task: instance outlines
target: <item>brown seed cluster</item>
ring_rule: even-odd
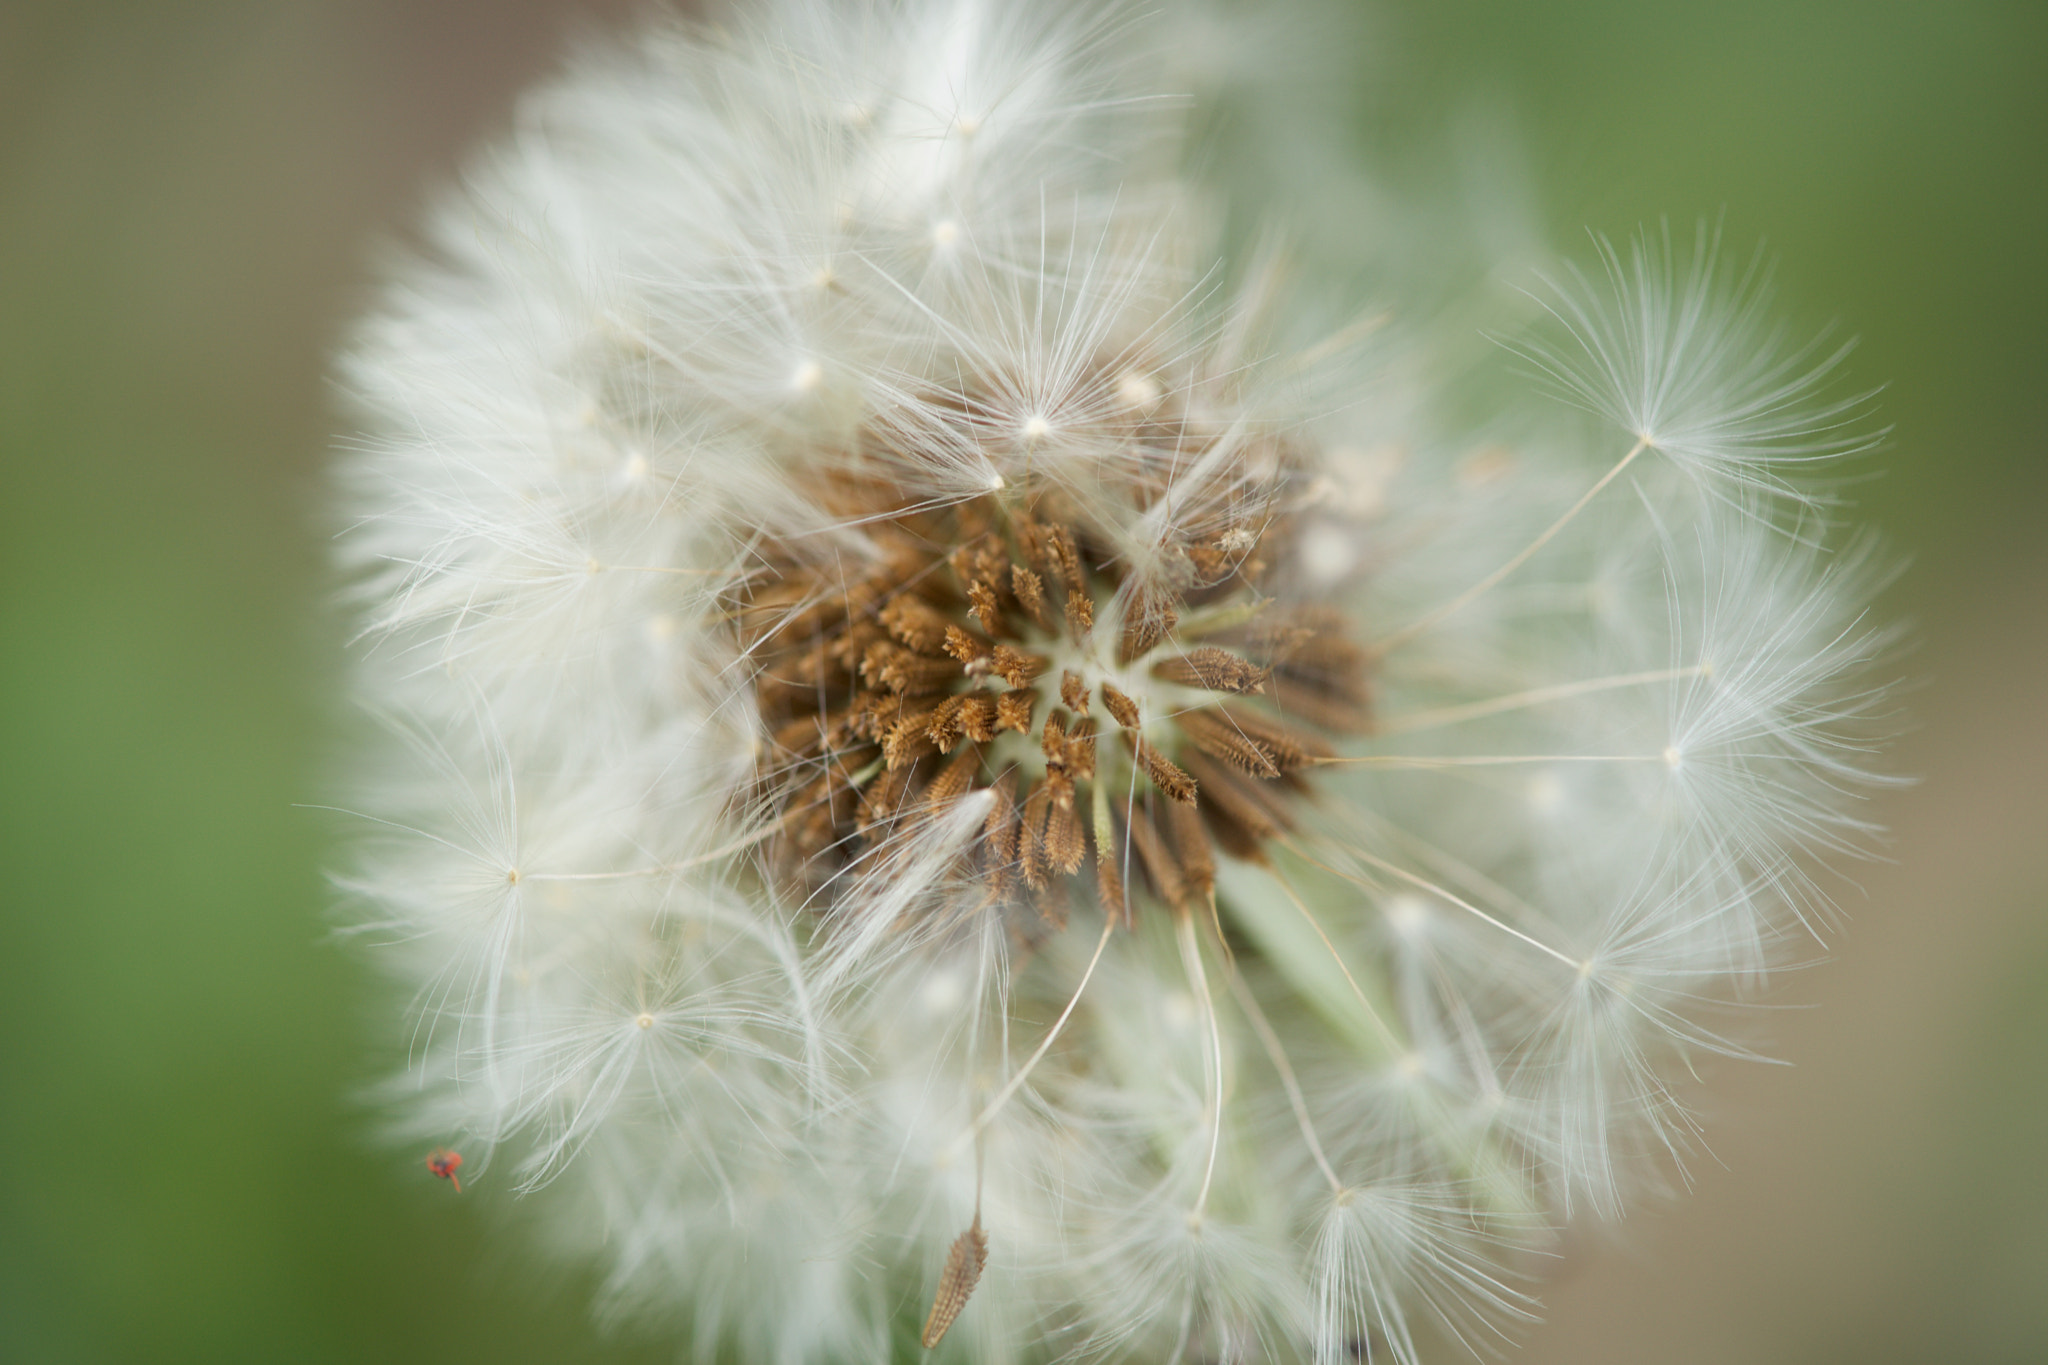
[[[988,1242],[977,1212],[975,1220],[952,1244],[934,1298],[921,1334],[921,1343],[927,1350],[936,1347],[964,1308],[986,1266]]]
[[[1031,911],[1012,920],[1025,938],[1063,926],[1077,877],[1090,863],[1100,902],[1128,920],[1127,873],[1136,872],[1159,901],[1186,911],[1210,900],[1218,851],[1256,859],[1265,841],[1290,828],[1313,761],[1332,753],[1327,737],[1367,725],[1366,657],[1332,612],[1274,602],[1261,592],[1271,527],[1241,523],[1209,541],[1178,546],[1183,573],[1173,585],[1129,582],[1112,555],[1048,497],[1033,505],[998,494],[944,508],[897,509],[873,488],[845,495],[880,554],[856,568],[768,552],[770,562],[736,615],[773,750],[763,759],[761,798],[777,826],[774,867],[826,911],[844,880],[887,866],[890,841],[909,838],[970,793],[985,792],[986,818],[963,863],[994,904]]]

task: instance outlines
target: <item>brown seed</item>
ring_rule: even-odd
[[[844,633],[827,642],[823,648],[832,663],[845,672],[854,672],[859,668],[869,647],[886,639],[886,634],[876,622],[862,619],[852,623]]]
[[[1041,782],[1033,790],[1022,808],[1022,831],[1019,852],[1025,883],[1034,890],[1043,890],[1049,882],[1045,826],[1048,814],[1052,807],[1052,794],[1048,784]]]
[[[1256,694],[1263,691],[1270,672],[1226,650],[1212,646],[1202,646],[1154,665],[1154,676],[1188,686],[1242,695]]]
[[[926,734],[939,751],[949,753],[958,746],[966,731],[962,715],[970,699],[967,695],[956,695],[943,701],[924,715]]]
[[[1325,742],[1316,736],[1292,729],[1279,721],[1261,713],[1230,705],[1218,705],[1205,709],[1220,715],[1237,732],[1265,746],[1283,771],[1292,771],[1304,765],[1312,758],[1331,757],[1335,751]]]
[[[978,502],[968,502],[957,505],[959,533],[962,537],[972,536],[983,540],[993,539],[993,530],[995,522],[994,507]]]
[[[901,716],[889,729],[883,740],[883,755],[888,768],[896,769],[934,752],[937,747],[930,733],[932,711],[917,711]]]
[[[1012,564],[1011,569],[1011,585],[1013,593],[1022,608],[1039,627],[1050,630],[1052,624],[1045,597],[1042,580],[1036,573],[1021,565]]]
[[[1121,727],[1134,730],[1140,727],[1140,713],[1136,702],[1111,683],[1105,681],[1100,685],[1105,706]]]
[[[1187,553],[1197,572],[1199,581],[1206,586],[1218,585],[1234,574],[1253,580],[1266,568],[1264,558],[1259,553],[1264,526],[1255,528],[1250,522],[1241,522],[1225,532],[1211,544],[1187,546]]]
[[[858,738],[879,740],[900,715],[904,707],[904,698],[888,693],[867,691],[856,695],[848,720],[849,731]]]
[[[1151,593],[1141,596],[1132,602],[1119,647],[1119,662],[1126,664],[1150,651],[1178,623],[1178,613],[1165,594]]]
[[[1238,567],[1238,557],[1215,546],[1188,546],[1186,552],[1189,560],[1194,566],[1197,585],[1212,585],[1222,580]]]
[[[964,591],[977,580],[998,591],[1007,557],[999,537],[989,533],[984,533],[958,546],[948,557],[957,581]]]
[[[998,699],[985,693],[965,695],[961,700],[959,722],[966,736],[978,743],[988,743],[993,740],[998,727],[1001,707]]]
[[[921,1343],[925,1349],[935,1348],[964,1308],[976,1286],[985,1266],[987,1255],[987,1240],[977,1214],[974,1223],[954,1241],[941,1275],[935,1297],[921,1335]]]
[[[1321,666],[1304,666],[1297,660],[1275,660],[1272,669],[1279,679],[1361,707],[1367,704],[1370,694],[1362,661],[1356,668],[1341,665]]]
[[[908,696],[922,696],[942,691],[962,676],[962,668],[954,660],[921,655],[888,640],[879,640],[867,647],[861,662],[861,676],[868,682]]]
[[[1197,752],[1182,755],[1182,761],[1202,792],[1204,813],[1214,821],[1220,818],[1241,829],[1249,838],[1243,843],[1251,848],[1293,827],[1293,821],[1283,799],[1285,789],[1248,777],[1230,765]]]
[[[1162,901],[1181,909],[1187,909],[1187,891],[1177,861],[1148,814],[1132,809],[1128,826],[1130,840],[1155,892]]]
[[[1049,765],[1064,763],[1065,737],[1064,714],[1056,710],[1048,715],[1041,732],[1041,750]]]
[[[1164,809],[1162,816],[1190,900],[1199,903],[1208,901],[1214,893],[1216,867],[1213,854],[1200,814],[1191,806],[1174,803]]]
[[[1046,564],[1046,546],[1047,528],[1026,515],[1019,515],[1013,521],[1013,527],[1018,543],[1028,563]]]
[[[822,644],[795,656],[778,659],[762,670],[755,682],[764,699],[772,703],[799,705],[823,691],[831,691],[834,681],[850,670],[841,665],[828,645]]]
[[[961,797],[970,789],[979,767],[980,757],[978,751],[970,748],[955,757],[928,786],[924,794],[926,802],[935,808],[942,809]]]
[[[1070,796],[1064,803],[1055,799],[1047,815],[1044,838],[1045,855],[1051,866],[1062,874],[1070,876],[1078,871],[1086,857],[1086,843],[1083,829]]]
[[[898,594],[885,604],[880,613],[881,625],[901,644],[921,654],[934,655],[941,653],[946,645],[949,624],[939,611],[920,599],[909,594]]]
[[[1251,636],[1273,650],[1324,640],[1343,639],[1347,622],[1343,612],[1328,606],[1306,604],[1275,609],[1262,613],[1250,630]]]
[[[917,765],[914,761],[903,766],[887,769],[868,783],[862,794],[858,828],[865,832],[877,825],[893,821],[910,796]]]
[[[799,831],[804,828],[804,822],[822,816],[828,829],[834,818],[832,809],[836,798],[847,790],[841,773],[827,771],[802,787],[787,801],[785,820],[794,820]]]
[[[1088,709],[1089,690],[1081,676],[1071,670],[1064,670],[1060,681],[1060,694],[1063,704],[1078,715],[1085,715]]]
[[[976,672],[974,665],[991,654],[993,647],[989,642],[956,625],[948,624],[944,627],[942,646],[943,652],[963,665],[969,674]]]
[[[1263,866],[1269,865],[1263,842],[1215,800],[1213,789],[1204,788],[1210,797],[1202,807],[1202,817],[1214,844],[1231,857]]]
[[[1007,893],[1017,870],[1021,832],[1014,794],[1014,772],[1006,772],[989,787],[995,798],[983,828],[985,865],[989,873],[992,892],[999,896]]]
[[[1086,586],[1085,573],[1076,540],[1071,529],[1063,525],[1053,525],[1045,528],[1042,547],[1042,553],[1047,567],[1058,577],[1069,594],[1083,594]]]
[[[831,725],[827,717],[817,713],[803,714],[781,725],[774,731],[771,742],[777,753],[800,757],[818,752],[825,746]]]
[[[1086,637],[1093,628],[1093,603],[1083,592],[1072,592],[1065,598],[1064,609],[1070,638],[1078,642]]]
[[[1127,897],[1120,868],[1121,851],[1112,832],[1110,847],[1105,848],[1099,838],[1091,835],[1097,875],[1097,894],[1105,914],[1119,916],[1127,930],[1134,927],[1134,907]]]
[[[985,632],[991,635],[1000,634],[1002,625],[999,603],[995,589],[987,580],[976,579],[967,586],[967,591],[970,608]]]
[[[978,541],[968,540],[957,545],[947,556],[947,561],[961,590],[966,591],[970,589],[977,576],[975,564]]]
[[[842,822],[842,814],[835,811],[829,799],[821,799],[814,804],[802,808],[800,817],[792,822],[789,835],[789,850],[792,862],[801,868],[820,858],[834,843],[836,827]]]
[[[756,585],[750,598],[738,607],[735,620],[747,637],[761,647],[779,641],[784,645],[843,623],[844,616],[835,597],[819,598],[808,580],[792,576],[781,581]]]
[[[1096,735],[1095,722],[1088,717],[1077,722],[1066,738],[1064,767],[1074,781],[1088,781],[1094,777],[1096,762]]]
[[[1181,729],[1198,749],[1258,778],[1277,779],[1283,770],[1270,747],[1244,734],[1215,708],[1181,713],[1175,719]]]
[[[1013,730],[1028,734],[1031,727],[1031,718],[1036,700],[1036,692],[1028,688],[1019,688],[1002,694],[997,699],[997,712],[996,725],[998,729]]]
[[[990,670],[1014,688],[1025,688],[1049,666],[1047,660],[1039,656],[1022,653],[1002,643],[994,647],[990,665]]]
[[[1246,634],[1254,652],[1264,654],[1275,672],[1358,705],[1366,702],[1366,679],[1370,658],[1368,650],[1348,636],[1342,615],[1326,608],[1300,607],[1259,620]]]
[[[1169,760],[1154,746],[1141,737],[1133,734],[1128,736],[1133,744],[1135,757],[1144,768],[1153,785],[1175,802],[1192,805],[1197,802],[1197,785],[1189,775]]]
[[[1057,884],[1037,893],[1031,899],[1044,926],[1054,932],[1065,929],[1069,917],[1070,900],[1065,887]]]

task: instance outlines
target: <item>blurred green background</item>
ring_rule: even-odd
[[[406,1154],[376,1150],[354,1095],[372,1076],[373,989],[356,958],[324,942],[329,823],[293,804],[322,798],[341,659],[316,527],[324,452],[339,425],[323,373],[338,328],[366,298],[366,255],[550,62],[563,36],[627,8],[530,0],[318,0],[175,4],[9,0],[0,7],[0,1359],[38,1362],[659,1360],[670,1350],[594,1331],[581,1285],[548,1279],[493,1219],[490,1199],[458,1199]],[[1726,1071],[1700,1100],[1714,1146],[1688,1198],[1571,1243],[1524,1362],[2048,1361],[2048,532],[2048,4],[1405,0],[1377,10],[1376,123],[1360,144],[1395,149],[1477,100],[1515,113],[1555,239],[1724,214],[1731,242],[1770,241],[1792,318],[1860,333],[1856,379],[1884,383],[1895,440],[1859,501],[1916,563],[1886,606],[1921,623],[1916,720],[1898,761],[1923,782],[1882,802],[1895,861],[1866,867],[1834,960],[1787,986],[1769,1030],[1788,1067]]]

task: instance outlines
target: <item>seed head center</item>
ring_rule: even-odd
[[[877,492],[863,487],[851,499],[880,554],[863,575],[850,578],[843,563],[809,564],[795,546],[771,550],[774,571],[737,612],[746,657],[761,660],[756,696],[769,736],[757,797],[778,829],[773,865],[822,908],[897,874],[944,832],[961,885],[979,885],[988,904],[1030,911],[1012,921],[1056,930],[1064,923],[1083,868],[1093,863],[1095,891],[1103,906],[1130,913],[1122,868],[1138,868],[1154,901],[1189,911],[1212,898],[1218,855],[1249,856],[1294,825],[1310,762],[1331,752],[1327,736],[1364,727],[1365,656],[1325,611],[1273,601],[1259,591],[1270,522],[1244,517],[1173,546],[1169,572],[1141,580],[1082,522],[1013,488],[945,508],[889,511],[862,504]]]

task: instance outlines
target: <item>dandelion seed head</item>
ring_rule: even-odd
[[[1531,1314],[1523,1273],[1570,1217],[1613,1214],[1698,1146],[1682,1087],[1693,1055],[1748,1056],[1725,1017],[1833,916],[1820,872],[1876,833],[1859,807],[1892,706],[1873,674],[1894,638],[1863,615],[1884,559],[1867,539],[1836,547],[1809,470],[1861,448],[1860,403],[1826,396],[1839,353],[1787,344],[1765,315],[1761,274],[1730,271],[1711,231],[1687,255],[1652,237],[1553,276],[1546,328],[1512,344],[1603,429],[1594,437],[1532,405],[1469,425],[1441,349],[1400,318],[1401,269],[1355,301],[1226,235],[1186,130],[1211,96],[1291,106],[1282,20],[1246,27],[1212,7],[767,0],[714,30],[662,19],[585,52],[443,204],[341,361],[363,428],[339,458],[340,556],[357,616],[355,692],[382,727],[346,807],[363,831],[339,887],[401,997],[406,1070],[389,1089],[399,1135],[455,1144],[521,1194],[546,1241],[600,1268],[604,1313],[665,1324],[699,1359],[870,1361],[913,1339],[974,1359],[1417,1359],[1432,1335],[1491,1350]],[[1366,193],[1355,167],[1317,162],[1301,220]]]
[[[1863,420],[1871,394],[1830,395],[1830,382],[1851,348],[1823,337],[1798,345],[1769,317],[1769,272],[1762,260],[1732,266],[1715,229],[1702,225],[1688,254],[1675,244],[1668,223],[1660,235],[1640,234],[1623,251],[1604,239],[1595,239],[1601,278],[1575,268],[1536,295],[1555,323],[1554,333],[1528,341],[1523,352],[1568,400],[1587,408],[1728,496],[1762,496],[1814,503],[1826,501],[1820,485],[1791,478],[1802,466],[1821,466],[1869,448],[1875,439]]]

